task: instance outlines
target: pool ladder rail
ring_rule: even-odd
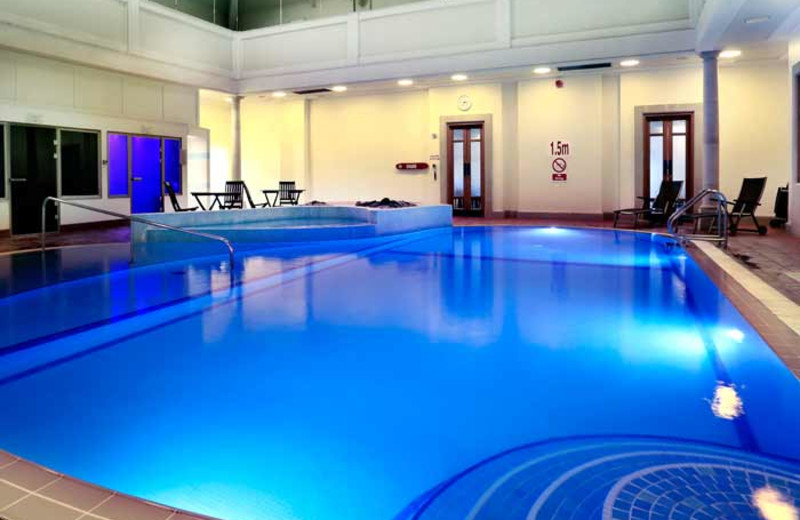
[[[137,222],[154,227],[200,237],[221,242],[228,249],[230,270],[232,274],[235,264],[234,248],[229,240],[221,236],[187,229],[173,226],[153,221],[132,215],[128,215],[104,209],[94,207],[54,197],[46,197],[42,203],[41,220],[41,228],[40,239],[42,252],[46,251],[46,213],[48,203],[52,201],[56,205],[61,204],[70,206],[123,219],[132,222]]]
[[[699,240],[713,242],[726,250],[728,243],[729,227],[727,207],[728,203],[727,197],[720,190],[706,188],[693,197],[671,215],[667,222],[668,235],[674,238],[683,244],[691,240]],[[676,225],[679,219],[685,215],[697,204],[707,197],[714,204],[714,208],[701,209],[699,213],[690,215],[696,219],[703,219],[708,218],[713,219],[708,234],[693,233],[689,234],[681,234],[676,232]],[[709,233],[716,228],[717,234]]]

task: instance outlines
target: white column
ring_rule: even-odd
[[[703,60],[704,95],[703,102],[704,120],[703,181],[703,188],[719,189],[719,99],[718,76],[718,59],[719,51],[709,51],[700,53]]]
[[[231,165],[232,169],[231,176],[232,180],[242,180],[241,157],[241,106],[242,96],[233,96],[232,101],[232,158]]]

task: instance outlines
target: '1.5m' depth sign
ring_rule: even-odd
[[[567,173],[568,168],[567,157],[570,156],[571,150],[570,143],[559,140],[550,142],[550,155],[554,158],[552,162],[552,174],[551,178],[553,182],[557,182],[562,183],[567,181],[568,174]]]

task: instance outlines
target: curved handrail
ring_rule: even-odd
[[[728,217],[727,208],[728,202],[727,198],[721,191],[710,188],[706,188],[693,197],[671,215],[667,222],[667,229],[669,234],[674,237],[679,237],[675,232],[675,224],[680,217],[684,215],[696,204],[703,199],[710,195],[712,201],[716,202],[716,211],[718,235],[711,235],[679,235],[684,238],[691,238],[699,240],[707,240],[720,242],[724,248],[727,248],[728,236]]]
[[[41,238],[41,250],[46,251],[46,216],[47,204],[51,201],[57,204],[63,204],[123,219],[132,222],[136,222],[151,226],[222,242],[228,250],[229,256],[229,264],[232,272],[235,265],[234,249],[229,240],[221,236],[186,229],[156,222],[131,215],[127,215],[109,210],[94,207],[53,197],[46,197],[42,203]]]

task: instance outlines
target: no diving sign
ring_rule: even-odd
[[[552,181],[555,182],[562,182],[562,183],[567,181],[567,167],[568,167],[566,159],[560,157],[553,160],[552,165]]]
[[[550,155],[554,158],[551,165],[552,171],[551,177],[553,182],[564,183],[567,181],[567,174],[568,166],[567,157],[569,157],[571,153],[571,147],[569,143],[561,140],[550,142]]]

